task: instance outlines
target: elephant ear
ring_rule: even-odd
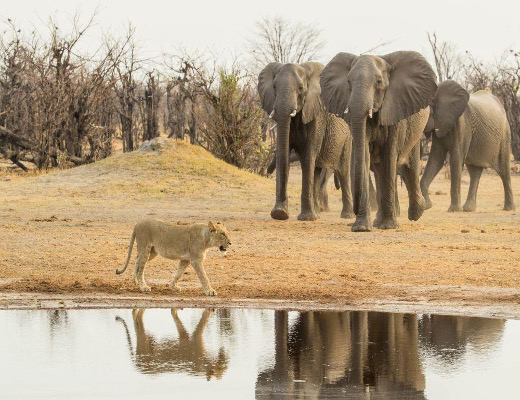
[[[351,89],[348,84],[347,78],[353,63],[357,57],[353,54],[341,52],[336,55],[325,67],[321,73],[320,79],[321,95],[323,103],[328,112],[335,114],[342,118],[349,101]]]
[[[324,68],[322,64],[317,62],[308,62],[301,65],[307,71],[307,83],[308,87],[302,111],[302,120],[305,125],[316,117],[320,110],[323,110],[323,104],[321,100],[320,78],[320,74]]]
[[[447,80],[439,84],[433,103],[433,114],[436,136],[440,138],[445,136],[453,127],[466,108],[470,97],[468,93],[463,87],[453,80]]]
[[[437,87],[435,74],[431,66],[421,54],[413,51],[398,51],[380,57],[390,65],[389,72],[389,85],[386,91],[382,105],[379,113],[380,117],[380,124],[385,126],[394,125],[400,121],[414,114],[429,105],[433,98]]]
[[[273,85],[273,82],[277,74],[282,66],[282,64],[277,62],[272,62],[267,65],[260,73],[258,79],[258,84],[257,88],[260,96],[262,108],[269,114],[273,111],[274,104],[275,100],[275,93]]]

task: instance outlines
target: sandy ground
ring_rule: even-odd
[[[0,308],[105,306],[162,305],[174,302],[198,305],[264,306],[296,308],[354,308],[427,312],[441,312],[520,317],[520,214],[502,211],[503,193],[500,179],[490,171],[481,177],[476,213],[447,213],[449,202],[449,181],[442,170],[430,188],[434,205],[417,223],[406,220],[407,198],[405,187],[399,187],[402,213],[399,230],[352,233],[349,226],[354,221],[340,219],[340,193],[330,188],[331,212],[322,214],[317,222],[302,222],[295,220],[299,210],[299,166],[291,168],[290,187],[291,220],[273,221],[268,214],[274,203],[274,179],[258,177],[225,164],[198,148],[178,142],[173,149],[159,153],[120,154],[95,164],[67,170],[23,177],[9,173],[0,174]],[[231,233],[233,245],[225,257],[215,249],[209,251],[205,267],[219,298],[211,299],[203,296],[196,274],[190,267],[179,285],[184,290],[176,297],[167,287],[177,263],[157,257],[147,265],[146,277],[152,288],[151,294],[141,294],[130,279],[130,271],[118,277],[114,270],[123,264],[134,224],[143,217],[172,221],[201,222],[211,219],[223,221]],[[520,177],[513,176],[516,201],[520,202]],[[465,173],[462,184],[463,194],[467,192],[469,178]]]

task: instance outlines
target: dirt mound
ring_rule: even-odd
[[[27,185],[45,191],[53,191],[63,194],[70,193],[92,197],[119,196],[134,196],[161,197],[167,195],[182,195],[196,198],[213,194],[231,188],[249,190],[259,190],[272,184],[271,180],[240,169],[218,159],[202,148],[185,142],[162,138],[161,143],[150,141],[144,150],[127,153],[120,153],[95,163],[61,171],[53,171],[47,174],[27,178]]]

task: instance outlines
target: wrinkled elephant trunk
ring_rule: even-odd
[[[371,230],[370,216],[368,175],[370,170],[368,168],[369,162],[366,143],[366,117],[351,118],[350,126],[353,134],[353,153],[354,163],[353,186],[353,208],[356,215],[356,221],[353,227],[353,231],[364,231]]]
[[[287,185],[289,170],[289,160],[290,152],[289,145],[290,117],[288,116],[283,118],[279,118],[277,122],[277,139],[276,162],[276,201],[275,206],[271,212],[271,217],[274,219],[284,220],[289,218],[287,192]]]

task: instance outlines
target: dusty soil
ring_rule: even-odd
[[[449,181],[442,170],[430,188],[434,205],[417,223],[406,220],[407,198],[405,187],[398,187],[402,212],[399,230],[352,233],[349,225],[354,221],[340,219],[340,193],[329,187],[331,212],[322,214],[317,222],[302,222],[295,220],[299,210],[299,166],[291,168],[290,187],[291,220],[273,221],[268,214],[274,203],[274,179],[261,177],[239,170],[216,159],[198,147],[177,143],[173,149],[160,152],[120,154],[92,165],[24,177],[11,173],[0,173],[0,308],[42,305],[38,301],[47,299],[49,304],[124,305],[178,301],[197,304],[256,304],[283,299],[289,307],[310,302],[321,307],[376,307],[391,310],[401,304],[413,311],[478,309],[484,314],[520,317],[520,214],[502,211],[503,193],[501,180],[491,172],[483,175],[479,186],[478,211],[473,213],[449,213]],[[167,287],[177,263],[157,257],[147,265],[146,276],[152,288],[151,294],[141,294],[131,281],[129,272],[117,277],[114,270],[124,262],[133,225],[144,216],[170,221],[200,222],[210,219],[223,221],[231,232],[233,245],[226,257],[214,249],[209,251],[206,266],[208,274],[218,294],[218,300],[204,298],[195,272],[189,268],[181,282],[182,296],[174,297]],[[520,203],[520,177],[513,176],[516,200]],[[464,175],[462,185],[463,193],[467,192],[469,177]]]

